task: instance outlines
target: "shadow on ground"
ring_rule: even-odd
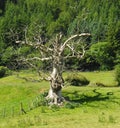
[[[114,94],[112,92],[108,92],[105,94],[104,94],[100,92],[96,89],[92,90],[89,94],[85,93],[80,94],[80,92],[79,91],[75,91],[71,93],[67,92],[64,92],[63,94],[65,97],[65,99],[71,102],[78,103],[82,104],[96,101],[106,101],[110,99],[112,97],[110,96]]]

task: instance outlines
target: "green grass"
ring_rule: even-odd
[[[114,77],[114,71],[110,71],[112,72],[84,72],[80,73],[90,80],[91,83],[100,82],[104,83],[108,86],[110,85],[110,87],[97,87],[90,86],[82,87],[66,86],[63,90],[63,95],[64,97],[68,97],[70,102],[66,102],[65,106],[59,107],[61,108],[55,106],[53,107],[43,106],[37,107],[32,110],[28,111],[28,106],[27,104],[35,99],[39,94],[44,92],[44,91],[48,90],[49,86],[49,83],[42,81],[44,82],[31,82],[26,81],[23,79],[18,78],[16,74],[15,74],[11,76],[0,79],[0,114],[1,112],[0,119],[0,128],[57,128],[93,128],[97,128],[95,127],[104,128],[119,128],[120,126],[120,88],[118,87],[111,87],[112,86],[116,86],[116,83]],[[37,80],[37,75],[34,73],[27,71],[29,72],[20,72],[20,76],[26,76],[30,78],[36,78]],[[20,104],[22,101],[24,107],[27,112],[27,114],[19,115]],[[4,119],[2,114],[4,109],[7,109],[6,113],[7,113],[6,117]],[[12,115],[11,109],[14,105],[14,110],[16,114]],[[66,77],[68,73],[64,73],[64,77]]]
[[[83,72],[82,74],[86,76],[86,78],[88,78],[89,79],[91,83],[99,82],[105,84],[107,86],[117,86],[117,82],[115,80],[115,75],[114,71],[110,71],[102,72],[96,71],[98,72]]]
[[[117,86],[117,82],[115,80],[115,75],[114,71],[100,71],[102,72],[98,71],[94,71],[96,72],[77,72],[77,73],[82,75],[86,77],[90,82],[90,86],[92,83],[93,85],[98,82],[98,83],[102,83],[106,86],[110,87],[114,87]],[[64,75],[66,79],[67,74],[72,72],[68,72],[66,73],[65,71]]]

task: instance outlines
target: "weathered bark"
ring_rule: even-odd
[[[62,87],[64,86],[64,81],[62,77],[62,75],[58,70],[56,67],[54,67],[51,75],[50,86],[50,88],[47,98],[50,99],[51,103],[57,104],[61,104],[59,103],[63,102],[64,99],[61,94]]]
[[[70,43],[71,40],[77,38],[84,36],[90,36],[90,34],[88,33],[83,33],[74,35],[70,37],[65,41],[63,42],[62,38],[62,34],[61,33],[57,35],[54,41],[47,46],[42,43],[42,41],[36,40],[34,41],[37,43],[34,43],[30,41],[28,41],[26,35],[25,37],[25,41],[16,41],[16,43],[26,44],[26,45],[34,47],[34,48],[39,50],[40,54],[40,57],[36,57],[25,59],[25,61],[34,61],[32,60],[45,61],[50,60],[53,65],[52,73],[51,74],[49,78],[45,78],[42,76],[43,79],[46,80],[50,81],[50,89],[47,98],[51,100],[51,103],[57,104],[62,103],[62,102],[64,99],[61,94],[62,87],[64,86],[64,81],[62,76],[62,72],[63,60],[66,59],[73,57],[81,58],[83,57],[85,53],[85,49],[84,46],[82,46],[80,51],[77,50],[75,46],[76,44],[74,42]],[[64,53],[66,46],[69,50],[70,54],[66,55]]]
[[[61,55],[59,54],[58,50],[55,50],[54,54],[53,63],[53,70],[51,74],[50,84],[50,88],[47,98],[51,99],[51,102],[55,104],[59,104],[62,103],[62,102],[64,99],[61,94],[62,87],[64,86],[64,81],[62,75],[62,61],[63,63]],[[59,48],[58,45],[57,48]],[[56,49],[56,46],[55,47]]]

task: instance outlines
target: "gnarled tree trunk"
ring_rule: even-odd
[[[33,36],[34,42],[28,41],[27,37],[26,36],[26,30],[25,33],[25,41],[16,41],[16,43],[26,44],[27,45],[31,47],[33,47],[39,51],[40,55],[40,57],[36,57],[24,59],[23,58],[21,59],[27,62],[36,60],[41,61],[45,61],[50,60],[53,65],[52,72],[50,76],[45,78],[42,76],[41,75],[42,79],[44,79],[50,81],[50,89],[47,98],[51,100],[51,103],[56,104],[62,103],[62,102],[64,99],[61,94],[62,87],[64,86],[64,81],[62,75],[62,66],[64,59],[72,58],[74,57],[81,58],[84,56],[85,52],[84,44],[83,46],[81,43],[81,47],[79,47],[80,43],[80,39],[77,43],[77,41],[73,42],[70,40],[77,38],[75,39],[85,36],[90,36],[90,34],[88,33],[83,33],[74,35],[70,37],[66,40],[62,40],[62,34],[60,33],[57,35],[56,36],[55,40],[53,40],[51,44],[51,42],[48,42],[48,45],[43,44],[42,40],[41,35],[36,37],[39,37],[37,40],[35,36],[34,38]],[[66,47],[69,52],[67,55],[63,53],[65,52]],[[29,63],[30,65],[34,67],[35,66],[31,63]]]
[[[51,75],[50,86],[49,92],[47,98],[49,98],[50,99],[52,103],[56,104],[60,104],[64,99],[61,94],[62,87],[64,86],[64,81],[62,77],[62,74],[59,73],[58,69],[54,67]]]
[[[51,103],[56,104],[60,104],[62,103],[64,99],[61,94],[62,87],[64,86],[64,81],[62,75],[62,64],[63,62],[61,54],[59,49],[60,47],[59,42],[58,42],[54,44],[54,48],[53,61],[53,69],[51,75],[50,84],[50,88],[47,98],[49,98],[51,101]]]

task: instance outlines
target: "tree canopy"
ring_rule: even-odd
[[[100,69],[104,70],[105,69],[111,69],[120,62],[119,60],[120,50],[120,10],[119,12],[120,4],[120,0],[97,0],[99,1],[93,0],[52,0],[14,0],[0,0],[0,65],[4,65],[8,67],[13,69],[13,65],[17,65],[15,59],[18,56],[23,56],[21,55],[27,56],[28,53],[33,54],[38,54],[30,48],[25,47],[21,48],[21,54],[19,51],[20,46],[16,45],[15,40],[25,40],[25,34],[26,28],[28,31],[27,36],[32,38],[34,33],[34,37],[39,33],[41,34],[42,40],[47,39],[44,41],[52,39],[54,35],[58,34],[60,32],[64,34],[66,38],[72,35],[86,32],[91,34],[91,37],[88,38],[86,43],[88,44],[87,53],[85,57],[80,61],[76,59],[70,59],[66,62],[67,68],[73,67],[79,69],[89,70]]]

